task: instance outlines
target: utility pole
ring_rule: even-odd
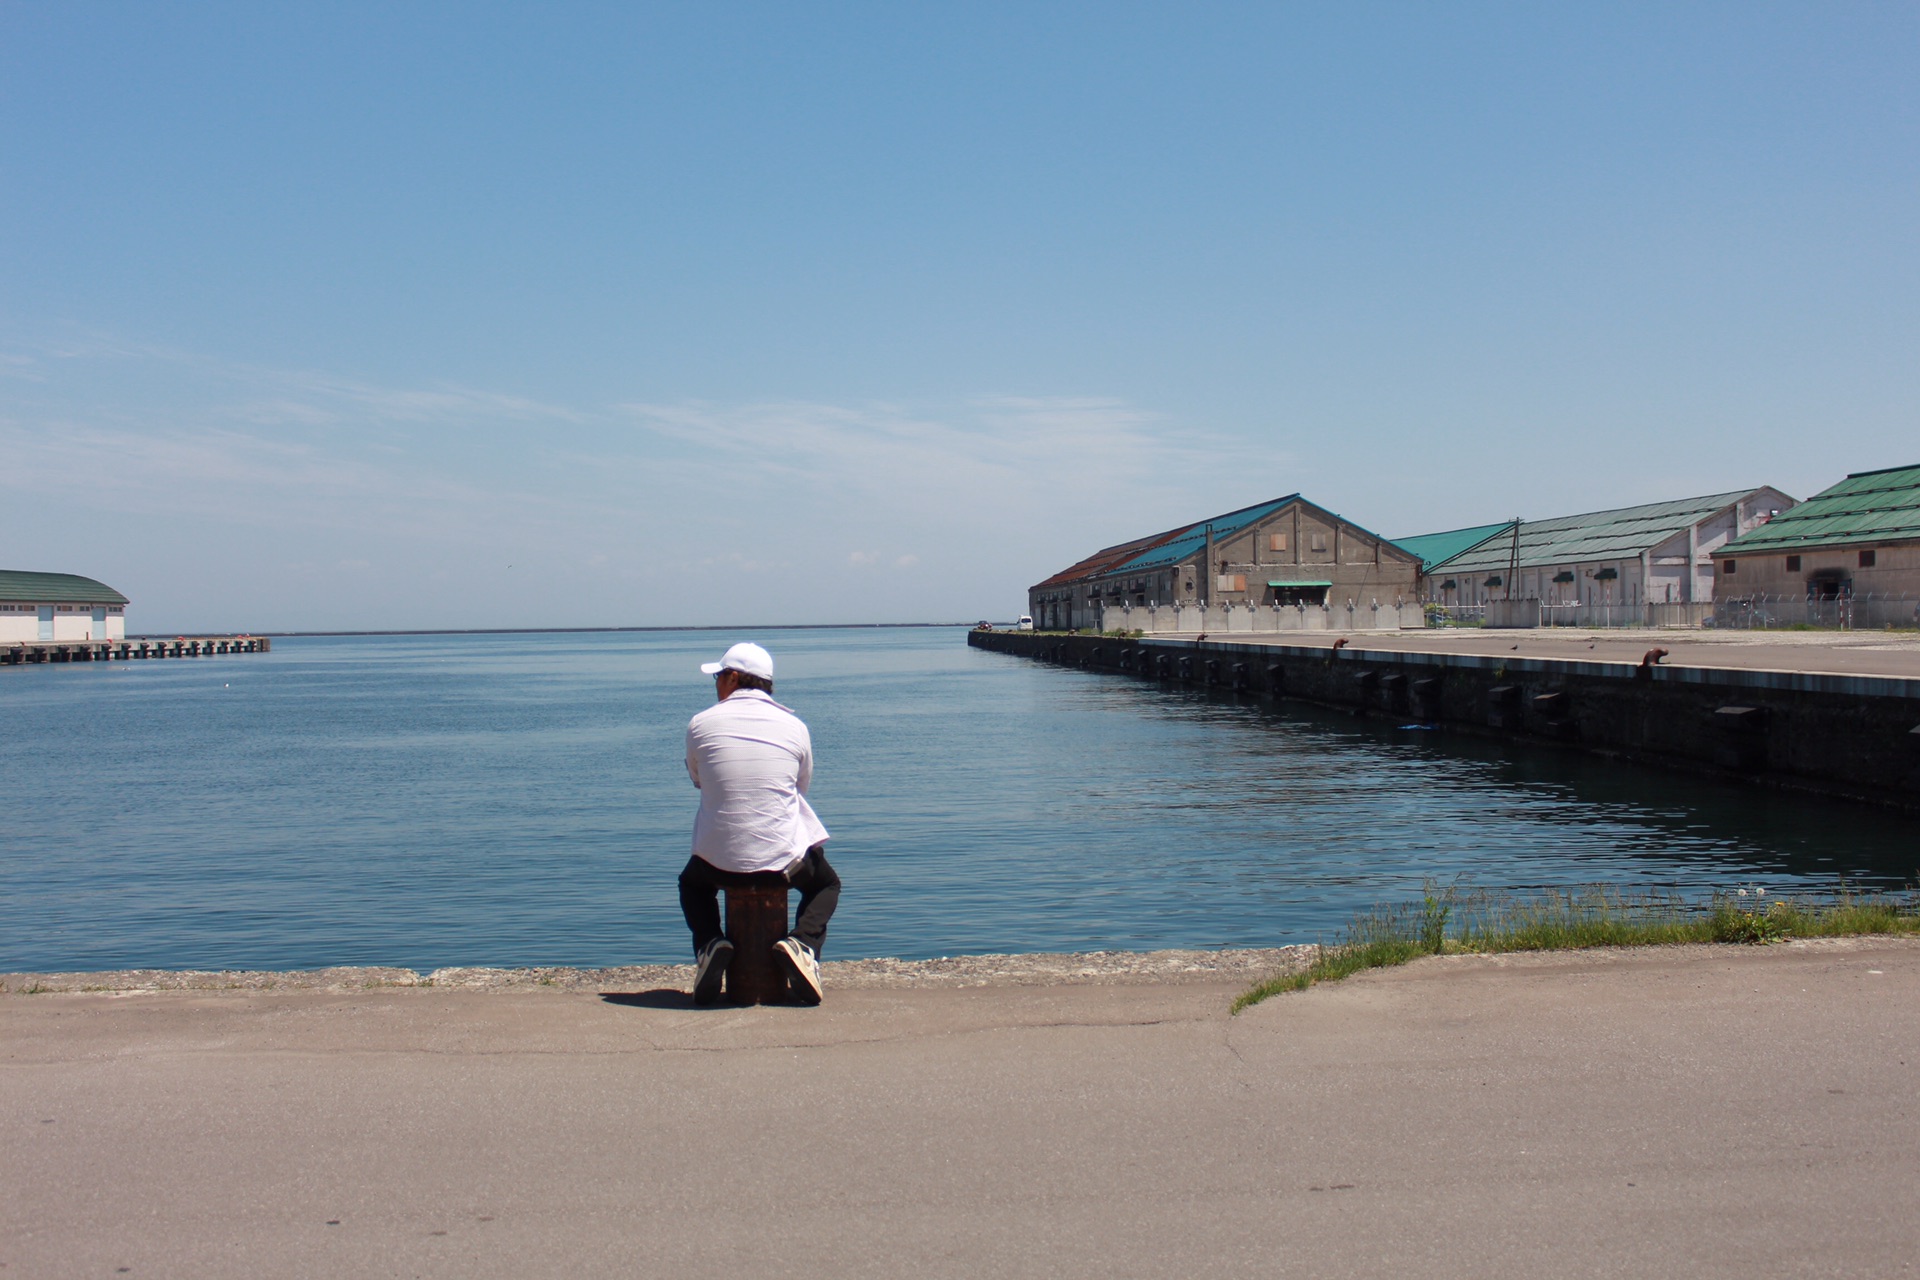
[[[1203,594],[1202,607],[1209,607],[1212,599],[1214,575],[1218,572],[1214,563],[1214,526],[1209,522],[1205,527],[1205,562],[1203,570]]]
[[[1512,600],[1513,580],[1517,573],[1518,548],[1521,520],[1518,516],[1512,521],[1512,536],[1509,568],[1504,581],[1505,599]]]

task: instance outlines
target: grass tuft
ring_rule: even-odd
[[[1881,934],[1920,934],[1920,894],[1862,896],[1845,889],[1822,895],[1769,898],[1764,889],[1717,893],[1704,905],[1672,894],[1627,893],[1606,885],[1525,895],[1429,886],[1418,904],[1377,908],[1357,916],[1335,944],[1322,947],[1303,971],[1278,975],[1256,984],[1234,1000],[1234,1014],[1269,997],[1344,978],[1366,969],[1396,966],[1427,954],[1485,954],[1606,947],[1715,943],[1765,944],[1796,937],[1827,937]]]

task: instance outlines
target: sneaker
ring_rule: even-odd
[[[698,955],[692,997],[695,1005],[712,1005],[720,995],[724,978],[735,949],[733,943],[722,936],[710,942]]]
[[[819,963],[812,949],[793,937],[786,937],[775,943],[773,948],[776,958],[788,974],[791,992],[797,1000],[808,1005],[819,1005],[822,999],[822,989]]]

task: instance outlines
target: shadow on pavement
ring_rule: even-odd
[[[640,992],[625,993],[611,992],[601,992],[601,999],[606,1003],[629,1007],[660,1009],[688,1009],[695,1008],[691,995],[687,991],[671,988],[663,988]]]

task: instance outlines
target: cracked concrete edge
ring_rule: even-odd
[[[292,971],[210,971],[141,969],[78,973],[0,973],[0,995],[316,990],[337,991],[406,988],[478,991],[632,992],[659,989],[691,989],[692,965],[644,965],[593,969],[565,967],[502,968],[448,967],[425,973],[398,967],[337,967]],[[1305,967],[1319,949],[1314,944],[1261,949],[1126,951],[976,955],[917,960],[884,958],[824,962],[823,979],[829,989],[897,989],[1086,984],[1122,985],[1255,980]]]

